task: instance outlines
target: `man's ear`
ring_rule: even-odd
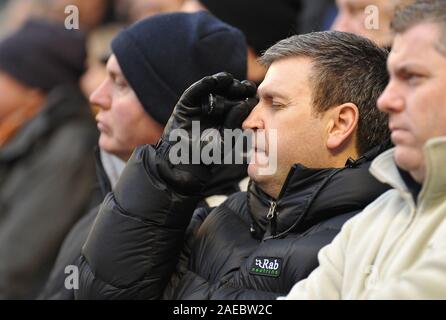
[[[359,111],[357,106],[352,103],[346,103],[330,109],[329,116],[330,117],[327,128],[327,138],[326,142],[327,148],[333,152],[340,152],[349,147],[349,143],[355,142],[354,135],[358,126],[359,116]]]

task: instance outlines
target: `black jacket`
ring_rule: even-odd
[[[318,265],[317,254],[322,247],[329,243],[340,230],[344,222],[360,211],[387,189],[367,172],[375,151],[356,161],[350,161],[345,168],[313,170],[296,165],[292,168],[277,201],[273,201],[254,184],[250,184],[249,192],[235,194],[214,210],[199,209],[193,214],[197,198],[183,196],[170,191],[157,176],[156,167],[143,165],[155,156],[153,147],[144,147],[137,150],[124,171],[114,193],[110,193],[105,199],[91,233],[83,249],[80,261],[80,289],[74,294],[81,299],[268,299],[286,294],[297,281],[306,277]]]
[[[59,253],[50,275],[46,284],[39,296],[39,299],[52,300],[74,300],[74,289],[65,287],[65,281],[70,273],[65,273],[66,267],[75,265],[78,261],[81,255],[82,247],[86,241],[100,208],[100,204],[95,207],[87,212],[73,227],[65,239]],[[206,198],[218,195],[223,196],[227,196],[239,191],[238,182],[246,176],[246,167],[242,166],[234,169],[232,166],[227,166],[217,173],[213,177],[209,187],[203,196],[204,200],[199,202],[198,207],[209,209]],[[99,148],[96,148],[95,152],[96,156],[97,192],[102,201],[108,193],[112,191],[112,184],[102,163]]]
[[[23,126],[10,142],[0,149],[0,299],[34,299],[45,283],[62,242],[71,227],[82,215],[91,204],[91,198],[94,185],[94,157],[88,155],[97,140],[97,130],[87,102],[77,87],[61,86],[53,90],[48,94],[45,105],[39,114]]]

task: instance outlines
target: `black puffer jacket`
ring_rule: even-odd
[[[76,298],[87,299],[270,299],[287,293],[296,282],[305,277],[318,265],[317,254],[322,247],[329,243],[340,230],[344,222],[360,211],[388,188],[368,174],[368,167],[376,152],[371,153],[355,162],[351,161],[345,168],[314,170],[295,165],[292,169],[277,201],[273,201],[252,182],[248,193],[237,193],[213,210],[199,209],[192,215],[197,199],[173,193],[157,177],[155,167],[146,167],[143,163],[153,163],[154,149],[146,146],[137,150],[130,161],[113,193],[109,194],[104,201],[98,217],[86,243],[80,261],[80,288],[76,293]]]
[[[100,209],[100,205],[97,205],[79,220],[73,227],[65,239],[62,245],[57,258],[47,282],[44,288],[40,294],[38,299],[65,300],[74,300],[74,289],[65,286],[65,281],[69,275],[65,271],[67,266],[75,265],[81,255],[81,251]],[[198,206],[207,209],[212,202],[219,201],[236,192],[240,192],[239,181],[246,177],[246,166],[239,166],[235,168],[226,165],[213,175],[208,188]],[[98,194],[103,200],[108,193],[112,191],[112,182],[109,178],[103,164],[99,149],[96,147],[96,168],[98,187]],[[217,195],[217,199],[213,198]]]

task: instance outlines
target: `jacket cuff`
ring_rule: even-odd
[[[117,203],[124,212],[150,222],[174,227],[187,225],[194,210],[200,198],[197,196],[187,196],[179,194],[174,191],[159,177],[156,166],[156,151],[154,147],[149,145],[145,145],[137,148],[128,162],[114,190],[114,195]]]

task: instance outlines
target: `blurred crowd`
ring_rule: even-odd
[[[0,257],[3,262],[0,267],[0,298],[35,298],[48,276],[62,241],[75,222],[98,204],[116,181],[134,147],[140,144],[156,142],[176,99],[185,88],[203,76],[225,69],[225,62],[216,59],[213,67],[209,66],[195,72],[192,65],[188,75],[179,84],[171,84],[176,92],[172,99],[152,97],[142,98],[137,89],[138,98],[143,104],[136,115],[124,109],[110,121],[99,113],[96,119],[103,130],[114,130],[114,137],[97,131],[93,118],[102,109],[109,109],[100,90],[93,94],[107,76],[106,64],[111,54],[111,40],[125,27],[150,16],[181,11],[190,13],[209,9],[222,20],[242,30],[248,42],[246,57],[237,62],[240,66],[227,68],[241,78],[248,78],[260,84],[267,70],[256,61],[262,51],[279,40],[297,32],[318,31],[330,25],[335,10],[333,1],[280,1],[272,5],[270,1],[230,1],[160,0],[17,0],[2,1],[0,15],[0,37],[4,38],[0,66],[1,92],[8,92],[0,97],[0,154],[2,175],[0,179],[2,215],[0,229]],[[70,12],[65,10],[71,4],[79,9],[79,30],[64,30],[63,25]],[[179,55],[170,59],[179,59],[177,64],[167,60],[154,62],[165,72],[183,63],[185,71],[188,65]],[[164,106],[170,104],[163,115],[157,118],[152,110],[157,101]],[[151,46],[166,45],[167,41],[154,38],[145,44],[148,52],[152,51]],[[229,176],[233,182],[247,174],[243,171]],[[209,47],[201,54],[212,56],[211,50],[221,45],[216,42],[214,47]],[[185,44],[184,54],[197,54]],[[235,42],[229,42],[227,50],[237,50]],[[158,28],[156,32],[160,34],[176,31]],[[33,128],[33,122],[43,122],[41,129]],[[93,150],[98,143],[100,147],[96,157]],[[221,191],[228,187],[219,182]],[[170,77],[179,77],[170,72]],[[16,258],[10,259],[13,252]]]
[[[137,258],[129,264],[118,262],[109,274],[101,268],[101,263],[114,263],[100,243],[135,256],[148,254],[126,246],[128,239],[103,235],[106,229],[121,235],[133,228],[130,222],[121,221],[121,229],[113,229],[119,218],[107,220],[105,216],[114,210],[130,215],[132,220],[152,221],[152,217],[139,217],[139,201],[145,187],[153,191],[146,199],[184,209],[190,204],[176,202],[196,186],[180,185],[190,177],[181,171],[171,174],[160,164],[153,170],[147,161],[141,181],[130,185],[119,180],[124,171],[129,176],[137,171],[130,163],[135,149],[143,145],[155,145],[161,150],[166,131],[182,121],[171,115],[186,89],[204,77],[225,71],[242,81],[244,105],[232,119],[234,127],[247,127],[259,129],[254,114],[248,116],[258,102],[254,87],[262,84],[265,92],[280,55],[267,50],[282,40],[292,36],[332,30],[351,33],[374,41],[369,42],[328,33],[345,48],[352,45],[364,46],[361,58],[338,62],[346,73],[352,60],[359,66],[350,72],[364,83],[363,103],[375,106],[389,79],[384,66],[388,50],[392,49],[395,33],[391,25],[396,10],[414,1],[407,0],[39,0],[0,0],[0,299],[75,299],[77,292],[67,287],[67,266],[78,265],[86,270],[81,281],[87,282],[79,298],[202,298],[186,288],[204,290],[196,277],[187,280],[187,268],[172,277],[163,294],[151,295],[151,276],[139,274]],[[302,270],[294,270],[292,281],[273,290],[266,280],[260,284],[250,280],[240,285],[262,294],[224,292],[221,296],[208,294],[211,298],[275,298],[288,293],[294,283],[306,278],[315,267],[318,250],[332,241],[344,223],[390,187],[367,176],[360,182],[369,195],[355,197],[352,189],[350,202],[336,204],[323,210],[336,212],[336,222],[330,223],[323,235],[304,256],[309,261]],[[280,194],[248,182],[247,165],[214,167],[202,180],[201,173],[185,171],[207,183],[190,207],[206,214],[194,214],[188,230],[231,195],[243,190],[260,201],[251,210],[266,211]],[[332,168],[348,159],[346,167],[367,168],[377,155],[391,147],[389,131],[385,117],[371,111],[365,115],[357,115],[359,125],[368,129],[354,138],[346,138],[327,154],[333,155],[348,144],[364,140],[362,147],[350,154],[346,151],[334,162],[313,162],[317,168]],[[335,216],[322,215],[304,222],[295,217],[288,229],[299,236],[292,241],[298,241],[321,223]],[[349,86],[348,78],[327,75],[330,80],[321,96],[345,97],[338,92]],[[255,215],[249,229],[252,237],[277,239],[272,229],[276,224],[263,228]],[[79,29],[68,30],[63,23],[72,12],[65,9],[73,5],[79,9]],[[181,194],[168,199],[143,184],[147,175],[150,181],[159,179],[167,184],[152,188]],[[379,10],[379,29],[367,28],[365,22],[370,16],[365,9],[372,4]],[[336,52],[322,36],[311,53],[316,56]],[[374,70],[375,78],[358,76],[364,70]],[[139,156],[144,160],[156,156],[148,151]],[[125,265],[129,277],[117,278]],[[134,287],[133,275],[145,278]],[[294,210],[302,210],[300,202],[289,206]],[[298,38],[303,44],[313,45],[310,39]],[[308,190],[314,191],[324,186],[316,184]],[[218,274],[223,279],[233,271],[232,265],[226,275]],[[319,179],[311,175],[305,178],[311,181]],[[287,169],[297,162],[292,158]],[[134,233],[145,228],[139,225]],[[152,238],[164,236],[153,233]],[[331,177],[332,171],[323,174]]]

